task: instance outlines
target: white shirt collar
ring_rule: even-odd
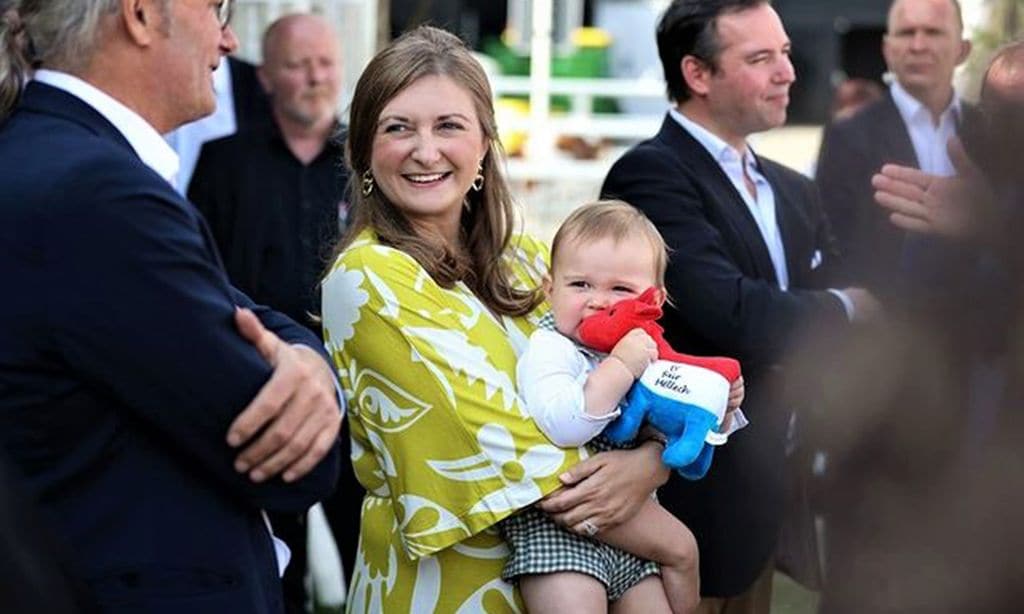
[[[106,93],[85,81],[66,73],[45,69],[35,71],[34,79],[38,81],[67,92],[83,101],[110,122],[125,138],[143,162],[167,181],[172,182],[179,169],[179,160],[175,151],[169,146],[155,129],[138,114]]]
[[[711,132],[701,125],[687,117],[676,108],[672,107],[669,111],[670,116],[678,123],[696,140],[704,147],[716,162],[720,164],[734,161],[743,158],[745,163],[749,165],[753,165],[753,151],[747,143],[747,153],[752,154],[745,157],[732,146],[716,135]]]
[[[232,84],[230,70],[230,64],[227,57],[223,57],[213,73],[213,86],[215,93],[219,94],[229,90]]]
[[[889,87],[895,105],[906,124],[910,124],[916,119],[926,118],[929,123],[933,123],[931,113],[922,102],[915,98],[897,81],[893,80]],[[940,115],[940,121],[951,113],[954,120],[960,116],[961,108],[960,98],[954,90],[950,103]]]

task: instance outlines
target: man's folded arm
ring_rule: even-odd
[[[62,207],[52,213],[51,253],[66,255],[66,261],[55,262],[49,282],[63,291],[49,307],[55,345],[68,363],[165,437],[169,447],[200,462],[212,478],[260,507],[273,510],[301,510],[331,492],[337,477],[339,454],[336,442],[318,465],[304,477],[288,484],[277,477],[257,484],[233,467],[238,451],[226,443],[229,426],[269,379],[273,370],[257,349],[240,335],[235,322],[236,300],[255,310],[263,323],[287,342],[307,345],[324,355],[315,337],[285,317],[253,304],[230,286],[198,226],[198,219],[168,192],[167,197],[155,190],[141,195],[137,184],[127,180],[119,185],[104,183],[89,205]]]

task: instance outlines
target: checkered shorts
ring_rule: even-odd
[[[515,583],[519,576],[563,572],[578,572],[592,576],[604,584],[609,601],[618,600],[625,592],[648,576],[659,574],[659,567],[655,562],[645,560],[596,540],[575,534],[558,525],[539,509],[530,507],[504,520],[500,526],[511,551],[502,573],[502,579]],[[591,450],[596,452],[630,446],[617,446],[600,436],[587,445]]]
[[[572,571],[590,575],[605,584],[608,600],[614,601],[647,576],[658,574],[660,569],[656,563],[642,559],[596,540],[577,535],[559,526],[543,512],[535,508],[529,508],[507,519],[500,525],[511,552],[502,573],[502,579],[513,583],[522,575],[555,573]]]

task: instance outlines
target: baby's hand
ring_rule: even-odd
[[[739,376],[731,385],[727,405],[727,410],[730,412],[740,407],[745,396],[744,383],[742,376]]]
[[[614,347],[611,354],[625,365],[636,378],[640,377],[645,369],[658,357],[656,344],[649,334],[639,328],[635,328],[625,335]]]

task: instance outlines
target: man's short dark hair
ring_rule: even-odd
[[[680,67],[682,59],[689,54],[707,64],[713,72],[716,68],[720,49],[717,31],[717,18],[725,14],[746,10],[765,4],[770,4],[772,0],[674,0],[661,17],[656,32],[658,50],[664,73],[669,98],[677,103],[689,100],[691,93],[682,76]]]

